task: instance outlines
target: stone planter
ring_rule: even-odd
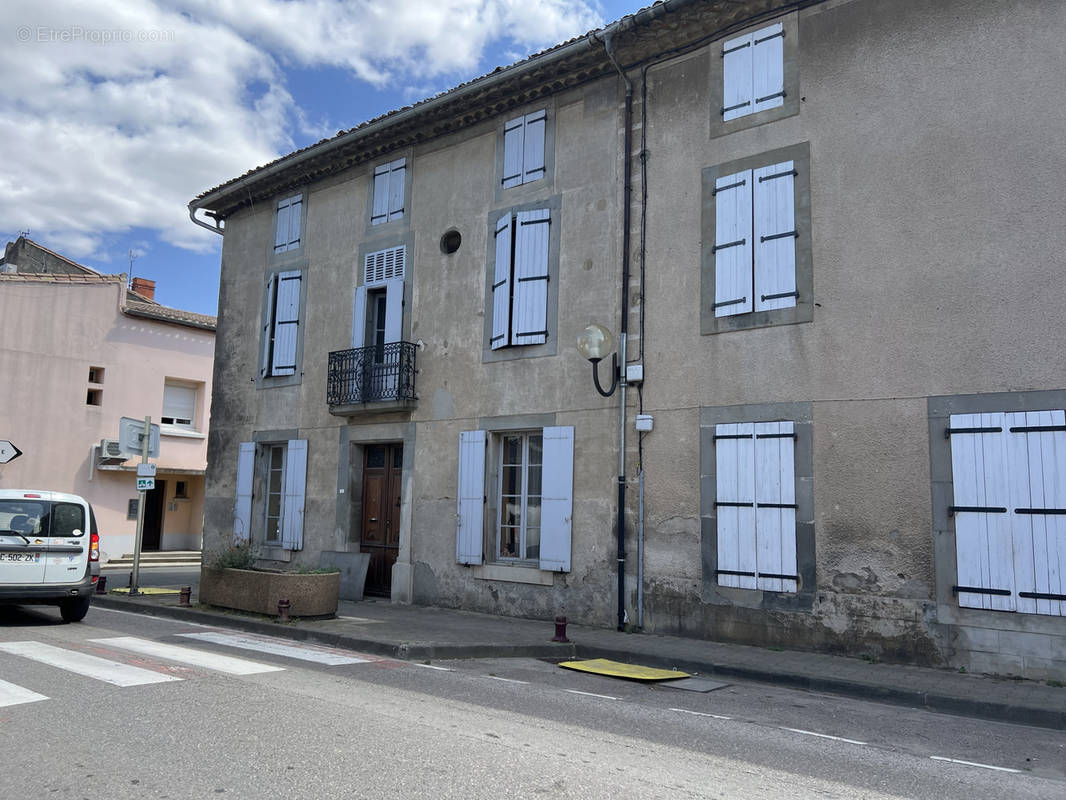
[[[336,613],[338,601],[339,573],[297,573],[208,567],[204,566],[201,571],[198,599],[201,603],[226,608],[273,616],[278,616],[278,601],[284,598],[290,601],[290,615],[294,617],[332,616]]]

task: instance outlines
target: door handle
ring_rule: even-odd
[[[369,520],[371,522],[377,522],[377,518],[375,517],[370,517]]]

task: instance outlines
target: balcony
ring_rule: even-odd
[[[330,352],[327,373],[327,402],[331,413],[340,417],[369,413],[380,413],[411,408],[415,405],[416,344],[408,342],[396,342],[389,344]]]

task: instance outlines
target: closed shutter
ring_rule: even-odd
[[[486,432],[481,430],[460,432],[457,504],[457,562],[463,564],[483,564],[483,536],[485,489]]]
[[[504,123],[504,161],[502,183],[503,188],[508,188],[520,185],[523,181],[523,162],[525,147],[525,117],[520,117]]]
[[[266,302],[261,333],[262,351],[260,370],[260,376],[263,377],[269,374],[271,359],[274,323],[276,312],[276,280],[277,276],[272,274],[268,280],[266,296]]]
[[[355,349],[364,347],[366,324],[367,298],[367,290],[365,286],[358,286],[355,291],[353,305],[351,347]]]
[[[752,267],[752,170],[745,171],[718,178],[715,187],[715,289],[714,314],[719,317],[753,311]]]
[[[783,105],[784,100],[784,77],[783,73],[784,55],[784,32],[782,23],[776,23],[752,34],[752,111],[756,112]]]
[[[547,334],[548,251],[550,224],[550,211],[546,209],[517,212],[516,219],[514,257],[512,324],[512,345],[523,345],[545,343]]]
[[[297,271],[279,272],[277,286],[274,325],[274,339],[270,375],[295,375],[297,342],[299,330],[299,316],[301,273]]]
[[[794,209],[794,192],[795,174],[793,161],[789,161],[753,170],[752,175],[753,204],[754,276],[754,310],[759,311],[796,306],[797,296],[795,271],[796,231]]]
[[[794,459],[794,426],[791,421],[754,424],[756,564],[756,586],[761,590],[792,592],[797,590],[795,470]]]
[[[754,425],[750,423],[716,425],[715,432],[717,486],[716,492],[718,583],[723,586],[756,589],[756,542]]]
[[[173,424],[187,427],[191,427],[194,419],[197,393],[195,388],[168,383],[164,385],[163,409],[162,413],[163,421],[169,421]]]
[[[523,182],[529,182],[545,177],[545,146],[546,110],[541,110],[530,114],[525,117],[525,126],[523,156]]]
[[[492,335],[490,343],[492,349],[496,349],[509,345],[508,336],[510,325],[511,295],[511,248],[513,225],[513,219],[510,213],[500,217],[496,224],[495,237],[495,256],[494,279],[492,288],[493,300]]]
[[[405,189],[405,159],[399,159],[391,163],[389,183],[388,220],[390,221],[402,218],[405,211],[404,195]]]
[[[571,568],[571,550],[572,528],[574,431],[572,426],[545,427],[542,431],[543,455],[540,544],[539,567],[545,570],[569,572]]]
[[[302,203],[302,195],[298,195],[279,201],[277,208],[275,244],[274,252],[279,253],[298,248],[300,244],[300,234]]]
[[[236,483],[233,536],[234,543],[248,542],[250,537],[250,528],[255,452],[255,442],[241,442],[239,446]]]
[[[390,165],[386,164],[375,167],[374,178],[373,199],[371,225],[381,224],[388,221],[389,205]]]
[[[284,516],[281,539],[282,547],[292,550],[300,550],[303,546],[304,511],[305,503],[307,455],[307,440],[289,440],[287,444],[287,455],[284,479]]]
[[[364,284],[370,286],[379,285],[392,278],[403,278],[405,274],[405,257],[406,247],[402,245],[395,247],[367,253],[364,259]]]
[[[723,100],[721,112],[724,122],[753,112],[752,101],[753,96],[752,75],[753,52],[752,47],[753,34],[749,34],[725,42],[722,48],[723,70]]]

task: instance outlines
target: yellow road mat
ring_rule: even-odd
[[[655,681],[672,680],[689,677],[688,673],[675,670],[668,670],[618,662],[606,659],[594,659],[590,660],[561,662],[559,666],[564,668],[626,679],[645,681]]]
[[[173,594],[180,594],[180,589],[174,589],[155,587],[138,587],[138,593],[141,594],[160,595]],[[124,588],[118,588],[109,590],[109,593],[129,593],[129,587]]]

